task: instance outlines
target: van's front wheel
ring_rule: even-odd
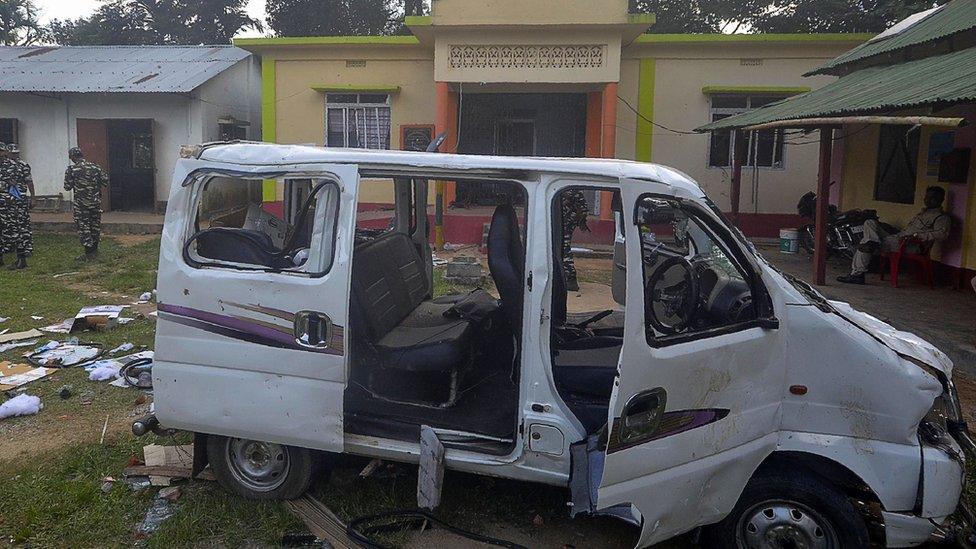
[[[847,497],[829,484],[810,475],[779,472],[766,472],[758,475],[749,482],[731,513],[721,522],[705,530],[706,546],[723,548],[758,549],[789,547],[819,549],[837,549],[868,546],[869,540],[866,525]]]
[[[314,461],[311,451],[307,449],[259,441],[210,435],[207,444],[208,458],[218,481],[223,487],[248,499],[276,500],[297,498],[305,492],[311,483]]]

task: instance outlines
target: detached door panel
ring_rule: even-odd
[[[778,332],[758,327],[749,302],[754,290],[743,280],[741,263],[704,221],[683,213],[681,200],[659,200],[634,207],[655,183],[636,183],[623,186],[626,267],[628,307],[619,378],[610,406],[611,429],[602,481],[598,494],[598,509],[632,503],[644,518],[640,547],[722,518],[731,509],[750,475],[774,446],[783,373],[779,364],[785,359]],[[661,186],[658,197],[672,191]]]
[[[282,177],[314,190],[301,201],[314,205],[307,214],[314,222],[303,222],[301,215],[281,216],[282,204],[275,195],[264,197],[261,171],[248,174],[246,181],[217,175],[205,192],[201,181],[185,204],[169,205],[189,221],[183,227],[167,223],[163,236],[157,339],[157,362],[154,372],[157,417],[168,427],[337,451],[343,450],[343,393],[347,378],[345,330],[348,325],[348,294],[355,214],[356,166],[339,165],[313,165]],[[309,256],[303,264],[300,252],[292,262],[295,266],[276,272],[254,269],[250,262],[265,261],[264,250],[290,248],[289,243]],[[184,252],[184,243],[194,235],[199,235]],[[286,227],[282,217],[293,220]]]

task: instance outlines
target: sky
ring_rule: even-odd
[[[102,3],[98,0],[35,0],[35,5],[41,10],[39,15],[41,22],[46,23],[53,19],[63,19],[67,18],[74,19],[91,14]],[[264,19],[265,0],[248,0],[247,10],[250,15],[263,21]],[[261,34],[250,30],[238,36],[260,36]]]

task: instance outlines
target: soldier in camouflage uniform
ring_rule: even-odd
[[[16,251],[17,259],[8,269],[23,269],[27,267],[26,258],[30,256],[33,250],[33,243],[29,212],[30,204],[30,196],[34,196],[34,188],[29,166],[18,157],[19,150],[14,143],[0,147],[0,162],[0,265],[4,254]]]
[[[587,224],[588,207],[586,199],[581,190],[577,189],[566,189],[561,194],[562,245],[562,257],[563,267],[566,283],[566,289],[570,291],[579,291],[579,286],[572,251],[572,237],[576,227],[589,233],[589,228]]]
[[[83,152],[79,148],[75,147],[69,150],[69,158],[72,163],[65,172],[64,186],[65,190],[74,191],[73,206],[74,218],[80,240],[84,248],[84,254],[76,258],[77,262],[94,260],[97,256],[101,227],[101,188],[109,185],[108,175],[97,165],[84,159]]]

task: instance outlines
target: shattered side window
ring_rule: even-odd
[[[638,229],[641,239],[641,253],[644,287],[646,332],[649,342],[679,335],[691,334],[751,321],[756,319],[752,290],[744,271],[727,251],[724,244],[694,212],[673,199],[645,196],[638,201],[636,215]]]
[[[319,274],[327,272],[331,266],[335,239],[335,222],[338,205],[338,185],[331,180],[310,178],[285,178],[274,180],[239,178],[220,175],[206,178],[196,184],[192,226],[184,246],[184,256],[192,266],[224,267],[245,270],[264,270]]]

